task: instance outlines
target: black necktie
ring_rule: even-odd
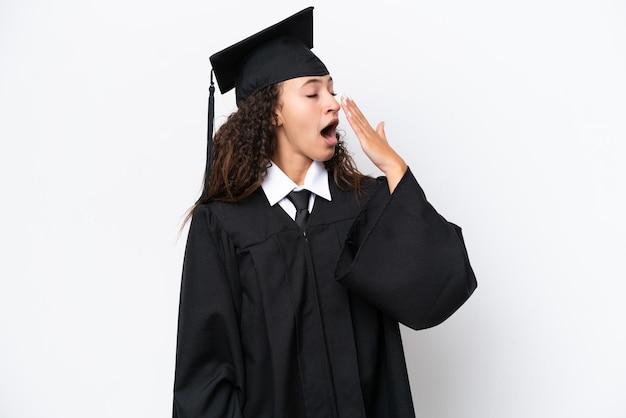
[[[300,191],[294,191],[290,192],[287,198],[293,203],[296,208],[296,212],[295,221],[300,227],[304,232],[306,228],[306,222],[308,218],[309,214],[308,209],[311,192],[307,190],[302,190]]]

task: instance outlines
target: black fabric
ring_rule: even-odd
[[[356,199],[353,192],[344,192],[331,182],[332,202],[317,198],[307,224],[307,238],[279,205],[270,207],[261,189],[239,203],[214,202],[199,206],[194,213],[188,237],[181,288],[173,416],[178,418],[239,417],[269,418],[290,417],[326,418],[381,417],[408,418],[414,415],[398,321],[417,329],[433,326],[448,318],[472,293],[476,285],[459,228],[443,219],[427,202],[422,191],[409,170],[391,196],[385,179],[367,179],[362,197]]]
[[[307,220],[309,215],[308,208],[311,192],[307,190],[301,190],[299,191],[294,191],[290,192],[287,198],[295,205],[296,211],[295,221],[302,230],[306,232],[306,226]]]

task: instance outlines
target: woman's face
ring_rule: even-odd
[[[276,112],[278,125],[276,130],[277,138],[277,146],[274,159],[277,163],[286,162],[297,164],[310,165],[311,161],[328,161],[334,154],[334,150],[337,143],[336,130],[340,106],[334,97],[333,82],[331,76],[321,76],[301,77],[288,80],[282,83],[279,106]]]

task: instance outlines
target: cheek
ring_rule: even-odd
[[[286,130],[296,133],[297,132],[303,133],[317,131],[318,127],[318,122],[310,110],[305,107],[298,107],[300,108],[293,107],[287,116],[286,114],[284,120]]]

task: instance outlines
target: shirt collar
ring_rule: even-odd
[[[303,186],[299,186],[294,182],[273,162],[267,169],[267,174],[261,186],[271,206],[273,206],[288,195],[293,190],[300,190],[305,189],[331,202],[331,197],[328,180],[328,174],[324,166],[323,162],[313,161],[306,174]]]

